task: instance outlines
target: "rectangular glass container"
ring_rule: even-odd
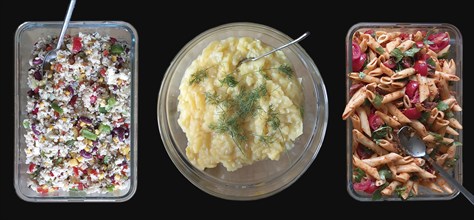
[[[15,93],[14,97],[15,101],[15,118],[14,131],[15,135],[14,156],[14,186],[18,196],[25,201],[34,202],[121,202],[129,200],[135,193],[137,185],[137,147],[138,81],[138,36],[134,27],[128,23],[119,21],[88,21],[84,22],[70,22],[68,27],[67,34],[74,35],[80,32],[87,33],[92,33],[97,32],[102,35],[108,35],[122,41],[126,41],[130,45],[131,93],[130,97],[131,101],[130,148],[130,177],[128,187],[126,189],[104,194],[87,194],[83,192],[69,192],[59,191],[42,194],[36,192],[29,188],[27,184],[29,178],[27,172],[29,164],[25,164],[26,156],[24,150],[26,145],[24,135],[26,131],[21,122],[27,117],[26,111],[28,85],[27,81],[29,65],[29,61],[34,44],[42,37],[59,35],[62,26],[62,22],[26,22],[19,26],[16,32],[14,41],[15,53],[15,76],[14,80]]]
[[[463,106],[463,86],[462,73],[463,61],[462,52],[463,46],[461,33],[456,27],[450,24],[406,23],[358,23],[351,27],[348,32],[346,38],[346,74],[352,72],[352,36],[357,31],[363,32],[370,29],[377,31],[383,31],[392,32],[396,31],[413,33],[419,30],[427,32],[431,30],[442,32],[448,32],[450,36],[450,46],[448,59],[454,59],[456,66],[456,74],[461,80],[455,83],[451,88],[456,93],[455,97],[461,107]],[[372,196],[366,193],[355,191],[353,187],[352,176],[353,176],[352,151],[352,124],[350,119],[346,120],[346,149],[347,153],[346,157],[347,163],[347,189],[349,194],[355,199],[361,201],[373,201]],[[452,199],[458,195],[459,191],[454,189],[452,194],[434,192],[421,186],[418,195],[408,199],[408,201],[447,200]],[[452,171],[452,175],[458,182],[462,183],[462,147],[458,147],[456,154],[459,157]],[[350,78],[346,76],[346,103],[350,100],[349,91],[351,84]],[[403,201],[394,194],[392,197],[384,197],[380,200],[375,201]],[[463,130],[458,130],[459,136],[455,140],[462,143],[463,137]],[[462,124],[462,111],[455,114],[455,118]]]

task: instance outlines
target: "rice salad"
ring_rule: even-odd
[[[35,43],[32,53],[28,75],[28,100],[26,109],[27,117],[22,123],[26,130],[25,139],[26,164],[29,164],[27,172],[30,176],[28,186],[37,193],[48,193],[58,191],[82,191],[88,193],[104,193],[124,189],[129,186],[130,168],[130,141],[129,137],[130,115],[130,83],[131,77],[129,44],[108,36],[102,36],[98,33],[80,33],[74,36],[66,35],[63,46],[58,52],[57,59],[51,62],[51,68],[43,73],[41,70],[44,56],[57,45],[58,37],[47,36]]]

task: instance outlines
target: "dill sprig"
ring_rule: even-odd
[[[271,79],[269,75],[266,73],[265,74],[265,69],[261,68],[258,70],[258,73],[260,73],[264,79],[269,80]]]
[[[222,103],[222,101],[216,93],[212,94],[210,92],[206,92],[205,94],[205,98],[207,103],[215,105],[220,105],[218,104]]]
[[[270,105],[268,111],[268,115],[267,122],[273,130],[275,130],[279,129],[280,125],[280,118],[279,120],[278,115],[279,113],[274,110],[273,105]]]
[[[275,141],[275,139],[274,135],[255,135],[258,137],[258,141],[262,142],[263,143],[268,146]]]
[[[233,75],[228,74],[224,79],[220,80],[219,81],[223,84],[225,84],[230,87],[234,87],[237,86],[238,82]]]
[[[192,85],[196,83],[199,83],[204,80],[207,76],[207,69],[203,70],[199,70],[194,73],[191,75],[191,79],[189,81],[189,85]]]
[[[231,137],[243,155],[245,155],[245,154],[241,146],[241,143],[246,140],[247,140],[247,138],[244,133],[242,128],[240,126],[239,118],[235,116],[233,116],[229,118],[224,114],[219,117],[217,123],[210,123],[209,128],[219,134],[228,133]]]
[[[250,114],[254,115],[259,106],[257,105],[257,101],[262,97],[266,95],[267,93],[266,85],[264,84],[263,84],[249,92],[245,90],[242,90],[236,98],[237,106],[237,112],[238,116],[244,118]]]
[[[290,78],[293,76],[293,71],[290,66],[287,65],[287,64],[283,64],[279,66],[278,69],[281,72],[287,75],[289,79]]]

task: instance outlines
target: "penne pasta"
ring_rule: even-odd
[[[394,143],[391,142],[387,140],[383,139],[380,139],[375,143],[384,149],[390,152],[399,152],[399,151]]]
[[[391,153],[377,157],[361,160],[365,163],[370,166],[374,167],[386,164],[397,160],[402,159],[402,158],[399,154],[395,153]]]
[[[398,80],[403,79],[415,74],[416,72],[414,68],[407,68],[405,69],[400,71],[393,74],[391,77],[393,80]]]
[[[452,189],[446,182],[442,177],[438,176],[436,182],[446,193],[452,194],[454,191]]]
[[[450,126],[457,129],[463,129],[463,126],[461,125],[457,119],[453,118],[449,118],[448,120],[449,122],[449,126]]]
[[[459,133],[451,127],[449,126],[447,126],[446,129],[446,133],[450,135],[457,136],[459,136]]]
[[[443,190],[433,182],[428,180],[429,181],[421,181],[420,183],[421,185],[426,187],[432,190],[433,191],[440,193],[443,193]]]
[[[395,72],[388,67],[384,65],[386,64],[380,63],[380,66],[379,64],[382,73],[387,74],[385,75],[392,76],[394,74],[394,73]]]
[[[401,52],[404,52],[412,47],[415,43],[416,42],[409,40],[407,40],[403,42],[397,47]]]
[[[361,124],[359,116],[356,114],[354,114],[350,116],[352,123],[353,128],[357,130],[361,130]]]
[[[379,67],[375,69],[374,69],[369,72],[368,71],[368,75],[375,77],[377,77],[383,75],[382,69]]]
[[[439,71],[435,71],[435,74],[439,75],[444,79],[448,81],[459,81],[460,79],[459,77],[453,74],[449,74]]]
[[[399,182],[395,180],[396,181],[393,181],[385,188],[381,191],[381,194],[384,195],[388,196],[392,195],[393,191],[397,188],[396,187],[401,185],[401,182]]]
[[[450,144],[454,142],[454,140],[453,139],[444,137],[440,139],[434,136],[432,135],[434,134],[429,134],[422,139],[426,142],[435,143],[439,142],[445,144]]]
[[[403,97],[405,94],[405,89],[401,89],[403,90],[398,90],[394,92],[388,94],[384,96],[382,102],[383,104],[387,103],[392,102]]]
[[[353,72],[349,74],[349,77],[352,79],[358,80],[365,83],[380,83],[380,79],[376,77],[369,75],[368,75],[364,73],[359,73]]]
[[[343,120],[347,119],[350,115],[352,115],[356,108],[360,106],[364,103],[366,96],[366,92],[365,94],[366,88],[364,87],[362,87],[354,94],[346,106],[344,111],[342,117]]]
[[[414,183],[413,181],[409,180],[405,183],[404,187],[406,187],[405,191],[401,194],[402,199],[406,200],[410,194],[410,193],[412,190]]]
[[[428,133],[425,126],[420,122],[417,120],[413,120],[409,123],[410,125],[416,132],[420,137],[424,137],[428,135]]]
[[[406,117],[396,106],[390,103],[388,103],[384,104],[386,105],[388,110],[392,115],[396,117],[399,122],[403,125],[403,124],[407,124],[411,122],[411,120]]]
[[[453,59],[449,60],[451,61],[445,61],[442,69],[442,72],[444,72],[448,74],[456,75],[456,65]]]
[[[400,45],[401,41],[401,39],[400,38],[396,38],[395,40],[390,42],[386,44],[386,48],[388,53],[391,53],[393,50],[394,49]]]
[[[369,137],[371,136],[371,132],[369,124],[368,117],[366,112],[362,107],[358,107],[356,110],[357,113],[359,117],[360,121],[360,126],[363,132],[369,136]]]
[[[383,113],[379,111],[376,111],[375,114],[380,117],[383,121],[391,127],[394,128],[400,128],[401,126],[401,124],[397,121],[391,117],[386,114]]]
[[[417,78],[419,83],[419,100],[420,102],[424,102],[429,97],[430,93],[427,78],[424,76],[419,75],[421,74],[417,74]]]
[[[369,175],[376,179],[376,180],[380,180],[380,177],[378,172],[376,168],[370,166],[363,162],[358,158],[354,156],[353,157],[353,164],[354,166],[359,168]]]
[[[359,143],[372,150],[378,155],[384,155],[389,153],[384,149],[375,144],[373,141],[368,138],[363,134],[359,131],[354,129],[353,132],[353,138],[355,138]]]
[[[380,61],[376,58],[372,58],[374,59],[370,59],[369,58],[370,62],[369,61],[366,67],[369,72],[377,68],[378,64],[378,61]]]

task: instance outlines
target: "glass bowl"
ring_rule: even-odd
[[[34,44],[42,37],[58,35],[62,26],[62,22],[26,22],[19,26],[15,35],[15,115],[14,176],[14,185],[18,196],[25,201],[34,202],[122,202],[128,200],[134,195],[137,185],[137,152],[138,88],[138,36],[136,31],[133,26],[125,22],[117,21],[88,21],[86,22],[70,22],[67,32],[67,34],[73,35],[79,32],[90,33],[97,32],[102,35],[106,34],[119,40],[128,42],[130,46],[131,83],[130,84],[131,100],[130,109],[131,119],[129,135],[130,135],[130,177],[128,187],[122,190],[118,190],[111,193],[100,194],[98,193],[88,194],[81,192],[70,191],[70,192],[59,191],[42,194],[36,192],[30,189],[27,184],[28,180],[27,170],[29,165],[25,164],[26,156],[24,152],[25,142],[24,135],[26,131],[21,122],[26,118],[27,92],[29,89],[27,82],[29,63]]]
[[[157,109],[158,124],[165,148],[171,159],[181,173],[193,184],[200,189],[214,196],[231,200],[254,200],[270,196],[286,188],[296,181],[306,170],[316,157],[322,144],[326,129],[328,117],[328,101],[325,87],[319,71],[313,61],[300,45],[295,45],[282,50],[292,64],[297,77],[301,79],[304,95],[304,112],[303,133],[295,142],[295,146],[277,161],[267,160],[260,161],[229,173],[222,165],[202,171],[193,166],[186,157],[187,138],[177,122],[179,114],[177,110],[179,87],[185,71],[194,59],[201,54],[204,48],[211,42],[225,39],[229,37],[253,37],[274,48],[284,44],[293,39],[275,29],[260,24],[248,23],[230,23],[210,29],[199,35],[189,42],[177,55],[172,62],[164,77],[158,98]]]

